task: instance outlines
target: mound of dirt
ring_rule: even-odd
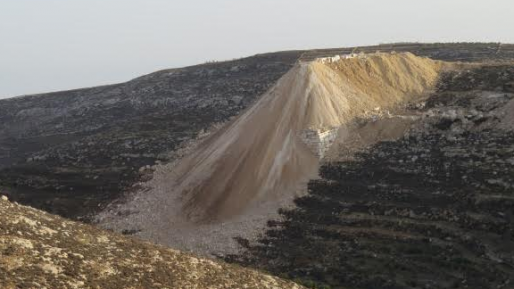
[[[107,227],[119,230],[129,229],[139,231],[140,236],[175,246],[185,244],[189,248],[196,238],[202,239],[201,243],[213,241],[205,237],[198,228],[208,228],[204,233],[213,239],[214,231],[230,231],[230,237],[221,233],[224,244],[236,234],[250,231],[248,223],[257,222],[261,227],[277,209],[291,204],[295,194],[303,190],[305,183],[317,175],[319,160],[299,136],[303,130],[318,130],[323,131],[340,127],[359,117],[366,117],[370,111],[389,109],[414,98],[433,88],[444,63],[414,56],[410,53],[392,54],[375,53],[325,64],[319,61],[298,64],[289,72],[249,110],[201,143],[187,156],[177,163],[159,168],[154,175],[154,179],[147,184],[148,189],[123,206],[109,210],[100,215],[101,222]],[[218,226],[214,229],[206,223],[223,223],[228,227]],[[177,242],[177,231],[184,239]],[[194,228],[194,232],[187,232],[185,228]]]
[[[236,266],[197,258],[180,252],[137,241],[91,227],[63,219],[37,210],[11,203],[2,197],[0,204],[0,288],[6,289],[23,288],[50,288],[54,289],[77,288],[191,288],[303,288],[298,285]]]
[[[207,220],[230,217],[241,212],[252,200],[272,197],[295,188],[297,184],[310,178],[317,172],[317,161],[297,136],[303,129],[330,129],[346,123],[370,110],[378,108],[389,108],[415,95],[419,95],[434,85],[441,67],[441,63],[407,54],[377,54],[340,61],[327,65],[317,62],[300,64],[291,71],[268,93],[253,107],[230,125],[200,146],[198,150],[181,162],[175,171],[178,177],[174,190],[181,192],[184,198],[185,211],[192,217]]]

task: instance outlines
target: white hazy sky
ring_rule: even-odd
[[[508,0],[312,0],[0,0],[0,98],[18,95],[53,91],[120,82],[161,69],[195,64],[210,60],[224,60],[261,53],[281,50],[369,45],[387,42],[408,41],[438,42],[471,41],[514,42],[514,0]]]

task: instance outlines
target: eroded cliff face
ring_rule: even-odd
[[[1,289],[28,288],[39,289],[43,288],[62,289],[93,288],[97,289],[138,288],[144,289],[153,288],[280,288],[301,289],[299,285],[247,269],[219,262],[199,258],[173,250],[138,241],[54,216],[41,211],[9,202],[6,197],[1,197],[0,202],[0,285]]]

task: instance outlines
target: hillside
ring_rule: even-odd
[[[145,180],[152,175],[152,166],[159,162],[166,163],[176,160],[178,148],[189,146],[190,142],[207,132],[216,130],[218,124],[226,122],[249,107],[300,59],[305,60],[341,54],[383,51],[411,52],[416,55],[447,61],[505,61],[514,58],[514,45],[493,43],[422,44],[412,43],[403,43],[363,47],[283,52],[258,55],[243,59],[156,72],[127,82],[108,86],[20,97],[0,100],[0,187],[14,200],[68,217],[84,219],[128,191],[137,190],[138,180]]]
[[[116,288],[148,289],[155,288],[283,288],[299,289],[303,287],[261,273],[236,266],[199,258],[173,250],[138,241],[94,228],[13,203],[2,197],[0,201],[0,289],[27,288],[50,288],[54,289],[91,288],[103,289]]]
[[[514,141],[514,45],[494,43],[418,44],[405,43],[367,47],[282,52],[258,55],[243,59],[156,72],[121,84],[0,100],[0,188],[11,200],[66,217],[94,223],[102,228],[208,258],[217,258],[318,287],[359,289],[464,288],[511,288],[514,281]],[[141,289],[158,283],[174,288],[193,286],[201,288],[210,277],[220,286],[270,288],[295,285],[229,265],[215,263],[80,224],[16,204],[2,201],[0,220],[1,280],[11,287],[26,280],[73,288],[89,280],[92,288],[126,285]],[[94,274],[82,276],[80,271]]]

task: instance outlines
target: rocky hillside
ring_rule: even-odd
[[[125,234],[138,234],[159,243],[209,253],[229,243],[232,253],[217,256],[318,287],[359,289],[364,288],[398,289],[417,288],[512,288],[514,281],[514,68],[514,45],[490,44],[401,44],[266,54],[237,60],[162,71],[116,85],[0,100],[0,188],[10,199],[71,218],[84,218],[102,209],[109,216],[102,221],[119,220],[123,226],[115,228]],[[0,288],[300,288],[291,283],[226,264],[219,264],[96,229],[1,199],[0,204]],[[238,198],[257,177],[285,179],[279,160],[289,160],[291,170],[308,168],[315,173],[320,161],[300,137],[303,130],[325,133],[324,117],[342,113],[345,121],[327,122],[334,137],[322,160],[318,178],[309,181],[308,190],[290,190],[297,206],[269,207],[266,202],[259,203],[274,214],[263,214],[261,210],[249,211],[249,218],[263,224],[274,216],[264,237],[241,238],[253,227],[233,216],[239,212],[216,215],[220,208],[239,208],[247,200]],[[169,201],[168,189],[175,188],[171,174],[176,164],[187,173],[177,176],[186,182],[186,189],[207,171],[221,173],[191,194],[180,194],[194,206],[183,206],[187,211],[173,210],[180,202]],[[355,55],[340,62],[315,58],[342,53],[403,51],[370,62],[367,55]],[[300,128],[296,120],[310,115],[303,107],[335,107],[332,114],[317,109]],[[452,70],[440,70],[436,60],[408,61],[417,58],[411,54],[452,62],[474,62],[447,64]],[[226,171],[206,164],[200,172],[188,168],[199,168],[203,160],[219,160]],[[300,162],[287,151],[306,153],[314,165]],[[251,157],[271,163],[254,173],[255,162],[244,163]],[[281,78],[294,90],[269,90]],[[180,212],[198,212],[207,217],[196,219]],[[300,150],[293,150],[283,138],[285,134]],[[308,102],[293,110],[302,94]],[[336,95],[339,100],[351,99],[339,105],[328,97]],[[284,195],[284,187],[276,187],[276,196]],[[131,191],[138,191],[128,199],[119,197]],[[200,156],[189,165],[181,167],[191,157]],[[396,70],[384,69],[394,63],[397,58]],[[266,140],[274,140],[278,145],[266,146]],[[251,195],[264,186],[259,181]],[[270,152],[272,157],[264,158],[259,152]],[[226,198],[223,192],[238,187]],[[204,194],[217,188],[220,194]],[[245,178],[235,178],[248,169]],[[310,77],[294,78],[295,73]],[[414,91],[418,98],[407,98]]]
[[[75,289],[79,288],[106,289],[130,288],[134,289],[167,288],[171,289],[180,288],[282,288],[299,289],[303,287],[293,283],[240,267],[198,258],[172,250],[102,231],[87,225],[77,223],[34,209],[9,202],[6,197],[1,197],[0,205],[0,289],[30,288]]]
[[[158,162],[168,162],[174,159],[177,148],[184,146],[205,132],[239,114],[253,103],[300,59],[304,60],[353,52],[406,51],[422,56],[449,61],[501,61],[514,59],[514,45],[492,43],[478,44],[400,44],[366,47],[284,52],[260,55],[243,59],[156,72],[121,84],[0,100],[0,187],[14,200],[65,216],[75,218],[86,216],[127,191],[152,170],[151,166]]]
[[[268,233],[258,242],[239,239],[247,252],[227,259],[268,270],[286,277],[303,279],[307,283],[314,283],[335,288],[372,288],[395,289],[420,288],[514,288],[514,167],[514,69],[512,65],[486,65],[460,71],[448,72],[442,76],[436,91],[423,101],[409,105],[398,115],[378,115],[372,120],[357,120],[333,147],[332,158],[320,168],[320,179],[310,181],[308,195],[296,200],[297,208],[292,210],[282,210],[282,219],[270,221]]]

